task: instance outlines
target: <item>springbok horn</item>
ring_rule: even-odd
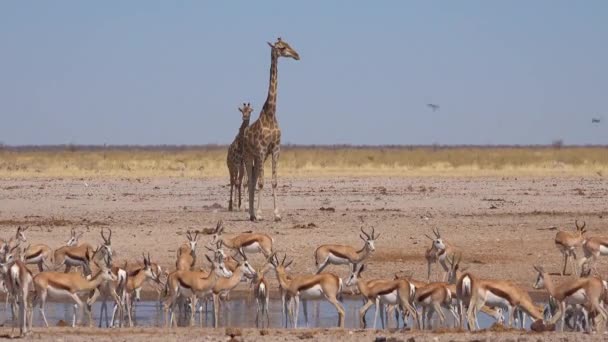
[[[375,237],[375,227],[372,227],[372,231],[371,235],[372,241]]]
[[[364,230],[362,226],[361,229],[360,227],[362,233],[368,238],[366,239],[371,239],[370,235],[366,232]]]
[[[432,241],[436,240],[432,238],[428,235],[426,234],[424,234],[426,237]]]

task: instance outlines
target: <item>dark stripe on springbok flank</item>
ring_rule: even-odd
[[[257,242],[258,242],[258,241],[254,239],[251,239],[247,241],[240,246],[242,247],[246,247],[251,245]]]
[[[191,288],[190,286],[185,283],[180,279],[178,277],[178,281],[181,287],[185,288],[190,290]]]
[[[26,260],[29,260],[34,259],[41,255],[42,254],[42,250],[40,248],[38,251],[33,254],[32,254],[28,256],[26,256]]]
[[[48,284],[53,287],[59,289],[67,291],[72,292],[70,287],[58,282],[56,282],[53,280],[49,278],[48,277],[47,282]]]
[[[491,285],[487,285],[487,289],[494,294],[509,301],[509,303],[512,303],[512,299],[508,293],[503,291],[499,288],[495,287]]]
[[[336,256],[340,258],[349,260],[349,258],[345,255],[341,253],[334,251],[336,250],[331,250],[330,253],[335,255]]]
[[[394,286],[386,290],[379,292],[378,295],[387,295],[395,291],[396,291],[397,287],[397,285]]]
[[[66,256],[72,259],[77,260],[83,263],[87,263],[89,262],[85,259],[81,257],[68,253],[66,253]]]
[[[304,291],[309,289],[320,284],[317,282],[309,282],[304,284],[298,288],[298,291]]]
[[[570,289],[564,293],[564,298],[566,298],[572,295],[576,292],[580,290],[582,287],[583,286],[578,286]]]
[[[416,299],[418,302],[422,302],[427,298],[432,295],[435,289],[431,289],[418,295],[418,298]]]

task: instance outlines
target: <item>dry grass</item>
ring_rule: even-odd
[[[564,175],[589,175],[602,176],[608,173],[608,147],[432,147],[307,147],[287,146],[282,149],[279,172],[281,176],[373,175],[384,176],[451,176]],[[92,147],[65,146],[48,148],[0,148],[0,178],[49,177],[227,177],[226,158],[226,148],[221,146],[181,147],[156,147],[152,148],[132,147]]]

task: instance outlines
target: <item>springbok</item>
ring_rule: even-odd
[[[188,242],[181,245],[177,252],[177,256],[176,267],[177,270],[191,270],[194,266],[196,262],[196,248],[198,241],[200,232],[196,231],[194,236],[192,236],[191,232],[187,231],[186,235]]]
[[[124,308],[123,302],[124,303],[126,284],[128,279],[127,264],[125,260],[125,264],[123,267],[111,266],[110,270],[116,278],[116,281],[110,281],[101,283],[97,288],[92,291],[87,301],[87,306],[90,308],[97,299],[97,298],[101,296],[102,302],[100,309],[99,327],[101,327],[105,312],[106,327],[114,326],[115,318],[115,311],[112,315],[111,322],[108,318],[107,298],[110,297],[114,300],[115,305],[120,307],[119,317],[121,326],[123,324]],[[99,269],[103,269],[106,258],[111,260],[111,250],[104,248],[97,248],[93,255],[93,262]],[[132,326],[131,316],[128,316],[129,324]]]
[[[505,312],[509,312],[509,326],[514,327],[515,308],[519,308],[533,319],[532,330],[545,330],[542,311],[533,303],[528,293],[510,281],[481,279],[473,276],[471,273],[464,273],[457,282],[457,294],[460,304],[460,311],[463,312],[463,305],[468,306],[467,315],[467,319],[470,331],[478,327],[477,314],[481,309],[485,305],[502,308]]]
[[[8,249],[8,244],[3,246],[4,253],[0,257],[0,272],[7,290],[7,299],[10,295],[12,313],[14,318],[14,306],[19,303],[18,315],[19,319],[20,336],[28,332],[27,325],[27,311],[28,295],[32,286],[33,278],[32,274],[23,262],[19,260],[13,255],[13,251],[19,247],[19,245],[14,246],[12,249]],[[31,322],[30,329],[31,331]]]
[[[560,231],[556,233],[555,240],[555,244],[560,252],[564,257],[564,262],[563,269],[561,274],[565,276],[568,260],[571,255],[572,259],[572,267],[574,274],[578,274],[577,256],[575,251],[577,247],[581,247],[585,239],[584,235],[586,232],[585,228],[586,224],[583,220],[583,226],[579,226],[578,222],[579,221],[575,220],[576,231],[574,232]]]
[[[326,266],[330,264],[339,265],[349,265],[349,268],[352,268],[363,262],[369,255],[375,251],[375,242],[381,234],[375,235],[375,229],[372,228],[371,236],[361,228],[362,235],[358,235],[363,240],[364,244],[362,248],[358,250],[350,245],[329,244],[321,245],[316,249],[314,254],[315,258],[315,263],[317,267],[317,274],[323,271]]]
[[[235,270],[232,271],[232,275],[228,278],[219,278],[213,287],[212,291],[214,310],[214,326],[216,329],[219,325],[219,315],[221,295],[225,296],[243,280],[255,277],[256,271],[252,268],[244,254],[240,253],[242,258]]]
[[[221,241],[221,244],[226,247],[233,250],[239,250],[244,253],[262,253],[267,258],[270,256],[273,250],[273,244],[274,240],[268,234],[260,233],[242,233],[231,238],[226,238],[222,236],[224,229],[222,220],[219,220],[213,233],[212,244],[214,245]]]
[[[608,313],[600,303],[602,296],[603,298],[605,288],[602,279],[595,277],[590,277],[570,279],[557,286],[553,284],[550,274],[544,270],[543,266],[533,266],[538,275],[533,288],[540,289],[544,287],[552,298],[558,303],[558,310],[549,323],[554,324],[561,318],[560,332],[564,330],[566,305],[582,305],[599,313],[605,324],[608,319]],[[585,321],[589,323],[588,311],[584,309]],[[596,326],[596,330],[598,329],[599,321]]]
[[[268,282],[265,277],[265,274],[269,271],[270,267],[270,260],[268,260],[256,273],[252,281],[254,296],[256,300],[256,328],[264,328],[264,326],[269,329],[270,321],[268,309],[269,309],[269,304],[270,290]],[[266,319],[266,325],[264,325],[264,319]],[[283,302],[283,309],[285,309],[285,306]]]
[[[45,306],[48,294],[52,297],[66,297],[71,299],[74,303],[74,307],[72,321],[72,327],[76,327],[77,317],[77,311],[81,314],[82,309],[84,304],[78,295],[89,293],[100,285],[103,281],[116,281],[116,276],[110,271],[110,260],[106,255],[105,260],[104,267],[90,279],[84,278],[81,274],[72,272],[68,273],[64,273],[51,271],[45,271],[37,274],[33,279],[35,294],[33,301],[31,315],[33,314],[33,307],[39,304],[39,309],[47,329],[49,325],[45,315]],[[89,318],[89,325],[92,325],[91,311],[87,309]],[[30,315],[30,328],[31,330],[32,319]]]
[[[433,242],[431,248],[427,249],[425,253],[425,258],[427,262],[427,280],[430,281],[430,279],[432,268],[432,264],[437,262],[441,265],[444,270],[442,281],[446,281],[449,268],[446,258],[447,256],[456,252],[456,248],[450,244],[442,238],[440,233],[439,228],[434,228],[433,231],[435,238],[430,237],[430,236],[426,234],[424,235]]]
[[[366,328],[365,314],[372,305],[376,307],[373,326],[375,330],[379,313],[382,309],[383,305],[392,305],[399,306],[403,315],[403,321],[406,321],[405,315],[406,313],[413,317],[415,326],[420,327],[418,313],[412,304],[415,294],[415,288],[407,279],[392,279],[364,280],[361,276],[365,268],[364,264],[353,267],[346,283],[347,287],[356,285],[361,295],[366,299],[366,303],[359,309],[359,320],[362,328]]]
[[[84,275],[88,276],[91,275],[90,262],[92,259],[95,249],[88,243],[76,244],[79,238],[82,234],[76,236],[72,229],[72,234],[66,245],[55,250],[53,254],[53,270],[56,270],[65,264],[65,273],[68,273],[71,269],[71,267],[82,267]]]
[[[295,302],[295,315],[292,310],[291,315],[293,319],[294,328],[297,328],[300,299],[304,300],[309,299],[318,299],[323,298],[330,302],[336,309],[339,317],[338,322],[338,327],[344,328],[344,309],[338,300],[342,291],[342,279],[331,273],[326,273],[307,275],[301,275],[295,276],[290,279],[287,278],[286,269],[292,264],[293,260],[285,264],[286,254],[280,264],[275,253],[271,259],[271,264],[275,270],[276,275],[281,287],[285,290],[290,299],[290,303]],[[290,304],[290,311],[294,308]]]
[[[595,269],[595,265],[597,260],[600,256],[608,256],[608,237],[604,236],[595,236],[586,239],[582,245],[584,254],[584,258],[579,263],[579,267],[586,263],[589,263],[590,269]]]
[[[208,274],[199,271],[181,270],[174,271],[168,275],[165,290],[167,294],[164,304],[165,317],[167,321],[167,327],[172,326],[177,323],[174,319],[175,305],[179,296],[182,296],[190,299],[191,316],[190,317],[190,326],[194,325],[195,312],[199,298],[204,298],[212,293],[213,288],[220,277],[229,278],[233,273],[226,269],[221,256],[217,262],[213,260],[207,255],[205,256],[212,266],[212,271]]]

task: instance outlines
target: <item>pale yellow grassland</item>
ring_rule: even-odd
[[[282,149],[278,175],[287,177],[344,176],[475,176],[549,175],[554,176],[592,175],[601,177],[608,174],[608,147],[564,147],[559,149],[547,147],[380,147],[286,147]],[[0,150],[0,178],[60,177],[228,177],[226,162],[227,147],[147,148],[122,148],[94,149],[75,147],[62,148],[23,149],[5,148]],[[266,165],[266,176],[270,177],[270,157]]]

